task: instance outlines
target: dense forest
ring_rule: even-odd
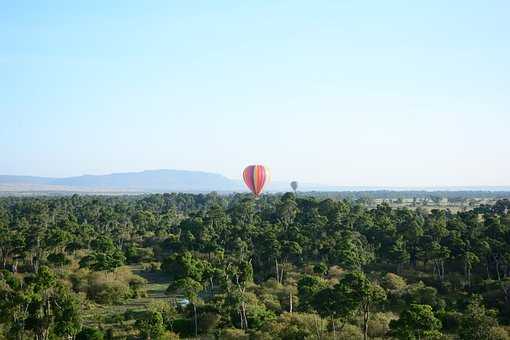
[[[393,207],[383,203],[372,209],[358,201],[292,195],[265,195],[257,199],[245,194],[223,196],[212,194],[159,194],[140,196],[5,197],[0,199],[0,339],[176,339],[180,338],[233,339],[510,339],[510,201],[504,199],[466,211],[430,210]]]
[[[344,199],[354,200],[365,199],[387,199],[389,200],[404,199],[426,200],[435,201],[442,199],[448,199],[449,201],[458,202],[466,201],[476,199],[476,200],[485,199],[508,199],[510,196],[510,191],[494,191],[466,190],[462,191],[452,190],[443,191],[439,190],[365,190],[361,191],[328,191],[306,192],[305,195],[321,198]]]

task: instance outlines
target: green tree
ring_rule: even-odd
[[[35,274],[27,277],[22,281],[5,272],[0,277],[0,323],[5,324],[10,336],[17,339],[22,338],[26,331],[32,331],[37,340],[45,340],[50,338],[52,328],[57,336],[74,337],[81,328],[81,304],[77,297],[65,287],[59,283],[55,274],[47,267],[41,266]]]
[[[153,312],[157,312],[161,314],[163,318],[164,323],[168,329],[172,329],[173,322],[176,318],[177,312],[173,305],[167,302],[163,301],[155,300],[148,305],[148,310]]]
[[[352,306],[357,306],[362,316],[363,324],[363,332],[365,340],[368,338],[368,323],[370,319],[370,314],[374,307],[386,300],[386,295],[383,289],[379,285],[372,282],[361,272],[357,271],[345,275],[345,277],[341,280],[340,285],[344,286],[345,300]]]
[[[199,336],[198,335],[198,325],[197,304],[199,300],[198,294],[203,290],[202,284],[190,277],[185,277],[173,282],[168,286],[167,292],[177,291],[178,292],[182,292],[187,298],[192,306],[193,310],[194,326],[195,337]]]
[[[440,335],[439,331],[442,326],[440,320],[436,318],[433,312],[432,307],[428,305],[412,304],[409,309],[404,310],[398,320],[392,320],[390,323],[390,328],[393,335],[399,339],[414,340],[428,339],[434,337],[436,337]]]
[[[348,230],[343,232],[338,236],[339,238],[335,246],[330,255],[331,262],[340,264],[343,267],[352,270],[361,270],[362,267],[374,260],[374,253],[366,239],[362,234]]]
[[[175,254],[165,259],[162,264],[161,269],[170,275],[172,280],[178,280],[184,278],[190,278],[198,282],[202,281],[204,277],[204,274],[208,266],[206,262],[201,260],[194,257],[192,253],[187,251],[182,253]]]
[[[82,308],[81,310],[82,301],[76,295],[61,287],[57,290],[56,295],[55,308],[54,312],[55,318],[55,325],[54,327],[56,335],[73,339],[80,330],[82,325]]]
[[[498,325],[496,317],[496,311],[492,310],[487,310],[483,304],[481,297],[475,296],[470,302],[464,315],[461,321],[461,326],[459,332],[460,338],[464,340],[491,340],[491,330]]]
[[[99,271],[112,272],[117,268],[121,266],[125,263],[125,258],[122,252],[118,249],[114,249],[108,252],[95,252],[92,254],[83,258],[80,262],[80,267],[89,267],[95,271]]]
[[[144,313],[143,317],[136,320],[135,326],[139,331],[141,337],[147,340],[158,339],[165,331],[165,327],[163,318],[160,312],[149,311]]]
[[[383,289],[379,285],[372,283],[362,272],[356,271],[345,275],[340,282],[332,287],[326,288],[318,292],[315,296],[313,304],[317,312],[322,316],[331,318],[335,327],[334,320],[340,319],[343,325],[357,313],[361,314],[363,322],[363,327],[364,339],[368,339],[368,322],[370,318],[370,313],[374,307],[386,299],[386,295]]]
[[[311,311],[313,307],[314,303],[314,299],[316,294],[323,289],[327,287],[327,281],[318,276],[306,275],[298,281],[298,294],[300,303],[299,304],[299,309],[302,311]]]

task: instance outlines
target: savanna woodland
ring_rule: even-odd
[[[381,204],[374,208],[349,200],[336,200],[292,195],[265,195],[258,199],[243,194],[223,195],[211,194],[159,194],[140,196],[119,196],[5,197],[0,200],[0,339],[171,339],[186,338],[221,339],[510,339],[510,201],[502,200],[465,211],[410,209]]]

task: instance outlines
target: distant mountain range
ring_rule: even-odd
[[[241,183],[219,174],[195,171],[173,170],[148,170],[150,171],[119,173],[104,175],[86,175],[74,177],[59,178],[24,176],[0,175],[0,191],[45,191],[110,191],[117,192],[122,191],[133,192],[150,192],[173,191],[195,192],[210,191],[233,191],[243,189]]]
[[[150,170],[139,172],[116,173],[105,175],[86,175],[73,177],[59,178],[24,176],[0,175],[0,192],[31,192],[35,191],[44,192],[128,192],[208,192],[212,191],[225,192],[232,192],[247,191],[241,180],[230,179],[220,174],[206,172],[164,169],[165,170]],[[277,181],[268,184],[265,191],[290,191],[289,182]],[[307,184],[301,184],[303,190],[332,190],[341,188]]]
[[[139,172],[116,173],[105,175],[86,175],[74,177],[58,178],[26,176],[0,175],[0,192],[6,193],[13,192],[68,192],[113,193],[167,192],[208,192],[212,191],[225,192],[234,192],[247,191],[241,181],[230,179],[220,174],[197,171],[175,170],[165,169],[167,170],[150,170]],[[347,187],[329,186],[305,183],[300,183],[300,191],[357,191],[380,190],[408,191],[413,190],[452,190],[461,191],[466,190],[489,191],[510,191],[510,187],[506,186],[496,187],[456,187],[414,188],[368,187]],[[267,191],[290,191],[289,182],[283,181],[271,182],[267,187]]]

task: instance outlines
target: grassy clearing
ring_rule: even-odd
[[[126,300],[125,303],[118,305],[110,305],[90,304],[87,309],[84,317],[86,324],[96,326],[103,329],[113,328],[115,336],[123,336],[130,335],[125,332],[132,325],[133,321],[125,321],[121,318],[125,312],[129,310],[134,311],[145,311],[150,303],[156,301],[172,301],[176,296],[166,295],[166,290],[170,280],[166,274],[158,272],[150,272],[144,271],[141,265],[128,265],[127,268],[131,270],[134,274],[141,276],[147,280],[145,287],[147,293],[146,297],[135,298]]]

